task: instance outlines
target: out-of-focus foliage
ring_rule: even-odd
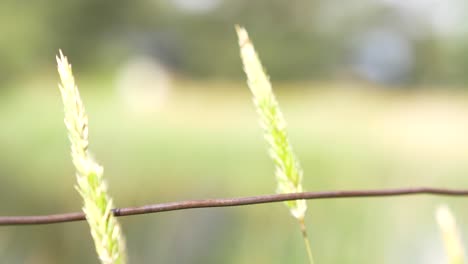
[[[135,206],[160,202],[217,197],[233,197],[272,193],[275,187],[272,164],[265,152],[250,94],[244,82],[177,82],[165,105],[158,113],[145,116],[126,108],[120,99],[107,91],[97,91],[104,83],[80,81],[90,120],[91,146],[99,163],[104,165],[110,192],[119,206]],[[424,185],[429,186],[461,188],[468,185],[468,122],[468,95],[463,91],[425,91],[343,89],[339,86],[320,86],[314,83],[274,84],[287,121],[292,143],[304,169],[304,189],[312,191],[383,188]],[[298,228],[282,204],[275,204],[227,208],[191,210],[119,218],[126,236],[130,263],[252,263],[252,259],[267,263],[306,263],[306,257]],[[466,230],[468,215],[466,199],[429,196],[368,199],[330,199],[310,201],[307,216],[312,246],[317,263],[396,263],[439,264],[445,259],[444,248],[433,214],[434,204],[447,203],[456,215],[461,230]],[[75,183],[73,166],[70,161],[68,140],[64,132],[62,106],[55,82],[36,84],[0,97],[0,118],[2,125],[0,132],[0,214],[5,215],[26,215],[80,211],[81,202],[73,187]],[[85,222],[29,227],[0,227],[0,261],[8,264],[77,263],[96,263],[95,250]]]
[[[79,68],[94,71],[102,68],[117,67],[120,61],[135,54],[143,54],[153,56],[170,68],[182,74],[198,78],[219,77],[240,78],[233,25],[237,23],[248,27],[272,76],[277,80],[286,79],[328,79],[356,78],[385,83],[420,83],[437,82],[453,84],[467,81],[468,77],[464,72],[468,65],[467,30],[462,26],[467,24],[466,14],[467,6],[458,0],[420,2],[355,0],[351,1],[301,0],[292,2],[279,0],[237,1],[208,0],[193,2],[185,0],[124,1],[101,1],[83,0],[65,1],[43,0],[26,3],[19,1],[6,0],[0,2],[0,80],[21,79],[28,73],[40,71],[50,64],[50,58],[60,47],[72,57]]]

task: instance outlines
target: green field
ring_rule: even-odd
[[[83,80],[78,82],[90,120],[91,150],[104,168],[115,203],[122,207],[188,199],[242,196],[273,193],[276,187],[273,171],[248,89],[243,82],[197,82],[179,79],[155,108],[134,110],[114,88],[114,84],[106,80]],[[456,90],[433,89],[413,90],[384,90],[373,87],[356,88],[357,85],[306,83],[273,83],[289,127],[291,141],[305,171],[304,188],[309,191],[323,190],[423,186],[463,188],[468,182],[468,93]],[[226,209],[201,209],[123,218],[122,223],[127,239],[130,263],[306,263],[306,254],[297,225],[284,205],[279,203]],[[36,83],[27,83],[0,95],[0,215],[44,214],[80,210],[82,201],[74,189],[74,170],[70,160],[60,95],[55,81],[44,80]],[[443,248],[434,217],[434,210],[439,203],[448,203],[455,213],[463,231],[468,230],[468,212],[463,198],[420,197],[325,200],[310,201],[307,222],[316,263],[440,263],[444,257]],[[92,242],[86,224],[82,222],[41,226],[0,228],[0,258],[3,263],[97,263]]]

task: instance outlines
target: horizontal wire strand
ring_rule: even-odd
[[[345,198],[368,197],[381,197],[411,195],[430,195],[453,196],[468,196],[468,189],[451,189],[423,187],[416,187],[412,188],[382,189],[358,190],[324,191],[281,194],[271,194],[246,197],[228,198],[192,200],[153,204],[136,207],[116,208],[111,211],[116,217],[144,214],[190,209],[203,208],[240,206],[258,204],[270,203],[305,199],[307,200],[314,199]],[[81,212],[72,212],[72,213],[26,216],[0,216],[0,226],[17,225],[38,225],[80,221],[85,220],[85,215]]]

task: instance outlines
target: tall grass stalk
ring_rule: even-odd
[[[82,197],[84,202],[83,210],[90,228],[98,256],[102,264],[122,264],[126,263],[125,243],[121,229],[116,219],[112,214],[113,203],[107,192],[107,186],[103,178],[103,169],[99,164],[95,162],[88,150],[88,118],[72,73],[72,69],[66,58],[61,51],[57,57],[58,69],[61,81],[59,86],[64,106],[65,118],[65,124],[68,131],[68,136],[71,143],[71,155],[76,171],[77,183],[76,188]]]
[[[447,264],[461,264],[465,263],[465,258],[463,248],[458,229],[456,223],[455,219],[451,211],[447,206],[444,205],[437,208],[436,213],[436,219],[440,228],[445,248],[447,259]]]
[[[291,144],[288,139],[286,128],[286,123],[274,94],[268,77],[265,73],[252,43],[249,38],[246,30],[236,25],[236,29],[239,41],[241,56],[248,81],[248,85],[253,95],[253,100],[260,118],[260,122],[264,132],[264,136],[269,146],[269,152],[276,166],[275,174],[277,183],[277,193],[290,193],[303,192],[302,183],[303,173],[299,163],[292,150]],[[304,218],[307,207],[305,199],[285,202],[291,213],[298,220],[301,229],[310,263],[314,263],[307,234],[304,222]]]

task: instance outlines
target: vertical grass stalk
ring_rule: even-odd
[[[103,178],[103,169],[99,164],[95,162],[88,150],[88,118],[72,73],[71,65],[61,51],[57,57],[58,69],[61,81],[59,86],[64,106],[65,120],[65,124],[68,131],[68,135],[71,145],[71,154],[73,163],[76,169],[77,184],[76,188],[82,197],[84,202],[83,210],[90,228],[98,256],[102,264],[126,264],[125,243],[121,229],[116,219],[112,214],[113,203],[107,192],[107,186]]]
[[[286,128],[286,123],[274,94],[268,77],[265,73],[246,30],[236,25],[236,29],[239,41],[241,56],[248,81],[248,85],[253,95],[253,100],[260,118],[260,122],[264,132],[264,136],[269,146],[269,152],[275,164],[275,173],[278,193],[292,193],[303,192],[302,183],[303,173],[299,163],[292,150],[291,144],[288,139]],[[304,222],[304,218],[307,207],[305,199],[285,202],[291,213],[299,222],[304,241],[306,246],[309,262],[313,264],[313,259],[307,234]]]
[[[456,222],[454,217],[450,210],[447,206],[444,205],[437,208],[436,213],[436,219],[440,229],[444,244],[447,258],[447,264],[461,264],[465,263],[465,258],[462,244]]]

